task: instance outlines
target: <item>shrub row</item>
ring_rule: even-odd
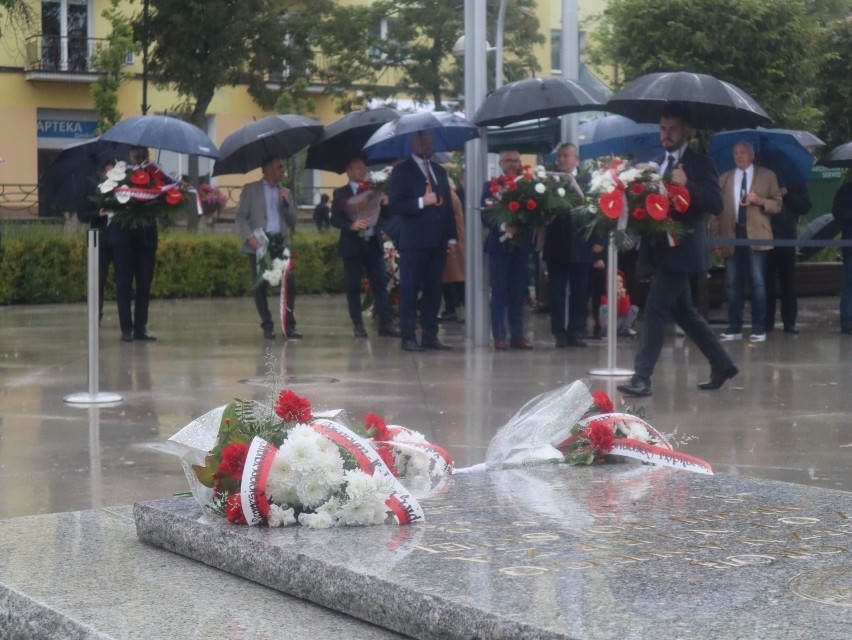
[[[34,227],[21,230],[4,230],[0,244],[0,304],[34,304],[80,302],[87,298],[87,238],[85,232],[68,237],[51,230]],[[191,298],[248,296],[252,292],[247,258],[239,251],[240,241],[236,235],[200,235],[177,231],[166,231],[160,237],[152,294],[153,298]],[[338,293],[343,291],[343,274],[342,261],[336,254],[337,233],[296,233],[293,244],[294,266],[297,288],[300,293]],[[115,298],[114,273],[111,267],[105,294],[106,299]]]

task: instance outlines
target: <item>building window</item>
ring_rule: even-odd
[[[395,27],[399,24],[399,18],[394,17],[384,18],[377,24],[373,27],[373,40],[383,42],[381,47],[371,46],[369,50],[370,57],[375,60],[384,60],[387,56],[387,52],[391,47],[396,48],[400,48],[400,43],[394,36]]]
[[[562,68],[562,33],[561,29],[551,30],[550,44],[551,58],[551,68],[552,72],[557,73],[561,72]],[[579,60],[580,64],[585,64],[586,60],[586,56],[583,52],[587,44],[587,36],[586,32],[581,30],[578,35],[579,48],[580,52]]]
[[[42,24],[42,67],[46,70],[55,70],[81,72],[88,71],[89,45],[88,47],[89,20],[88,0],[43,0],[41,12]]]

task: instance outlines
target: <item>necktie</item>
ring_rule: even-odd
[[[431,168],[430,168],[428,159],[423,158],[422,161],[422,166],[426,179],[426,193],[434,191],[432,180]],[[442,200],[441,196],[436,194],[437,199],[436,206],[440,206],[442,204]]]
[[[672,173],[675,167],[675,158],[673,154],[667,154],[667,163],[666,170],[663,177],[664,182],[669,183],[671,182]]]
[[[745,171],[742,172],[742,177],[738,210],[737,223],[739,225],[745,225],[747,220],[747,206],[743,203],[747,203],[747,175]]]

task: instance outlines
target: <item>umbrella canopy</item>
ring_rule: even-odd
[[[221,144],[220,157],[215,164],[212,176],[237,173],[246,173],[261,166],[264,159],[272,154],[286,159],[309,145],[324,130],[320,122],[307,117],[294,114],[268,116],[247,124],[225,138]]]
[[[201,129],[189,122],[168,116],[154,115],[144,115],[129,118],[118,123],[100,137],[101,141],[125,143],[136,146],[147,147],[212,158],[219,158],[219,152],[213,142]]]
[[[590,120],[579,125],[577,141],[581,159],[586,159],[611,155],[630,155],[640,161],[645,161],[662,154],[658,124],[638,123],[621,115],[610,115]]]
[[[504,127],[489,126],[487,130],[488,152],[497,153],[505,149],[512,149],[524,154],[547,154],[552,147],[561,139],[561,123],[557,117],[540,120],[520,121]]]
[[[760,128],[754,129],[745,129],[715,133],[711,139],[709,153],[721,173],[734,167],[733,151],[736,144],[740,142],[748,142],[752,144],[756,155],[755,164],[772,170],[776,175],[781,186],[789,186],[805,183],[814,162],[813,156],[790,132]]]
[[[412,153],[411,140],[413,133],[428,131],[432,133],[434,141],[434,151],[452,151],[460,148],[468,141],[479,137],[478,127],[464,117],[448,112],[424,112],[403,115],[396,120],[382,125],[370,138],[364,147],[368,160],[374,162],[380,158],[404,158]]]
[[[41,177],[42,197],[51,205],[62,211],[82,211],[91,206],[89,196],[93,194],[100,175],[101,170],[106,162],[125,159],[133,145],[122,143],[104,141],[97,137],[65,148],[45,171]]]
[[[552,117],[584,111],[600,109],[606,100],[597,92],[575,81],[560,77],[543,78],[536,77],[508,83],[488,95],[474,117],[474,122],[480,126],[492,125],[501,126],[524,120]]]
[[[852,167],[852,142],[848,142],[834,149],[819,160],[818,164],[828,167]]]
[[[664,106],[678,106],[689,114],[691,126],[700,129],[717,129],[751,127],[772,122],[771,118],[754,99],[738,87],[709,75],[685,72],[659,72],[642,76],[628,83],[608,101],[604,110],[625,116],[637,122],[658,123]]]
[[[323,131],[311,144],[307,153],[306,168],[330,171],[340,174],[344,172],[350,160],[363,153],[363,147],[374,132],[384,124],[400,117],[399,112],[389,107],[378,108],[351,112],[342,118],[324,127]]]
[[[782,129],[772,129],[772,131],[790,134],[804,147],[809,149],[826,145],[824,141],[814,134],[804,130]]]

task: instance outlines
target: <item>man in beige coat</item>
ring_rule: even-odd
[[[263,178],[259,181],[246,184],[243,188],[235,217],[235,226],[243,241],[240,251],[248,255],[252,281],[256,282],[258,274],[256,251],[260,245],[260,229],[270,238],[281,237],[284,247],[290,247],[290,229],[294,229],[297,222],[291,190],[280,185],[284,172],[283,160],[277,156],[268,156],[262,163]],[[260,317],[264,338],[271,340],[275,338],[272,316],[268,304],[268,283],[264,281],[254,287],[253,293],[255,304]],[[284,325],[281,329],[288,340],[299,339],[303,336],[297,332],[293,311],[295,298],[295,285],[292,269],[281,286],[286,286],[286,308],[282,314]]]
[[[721,175],[720,182],[723,198],[723,212],[717,217],[712,218],[709,224],[709,237],[745,240],[773,240],[770,216],[781,212],[782,198],[775,173],[770,170],[754,164],[754,150],[749,142],[739,142],[733,149],[735,168]],[[744,296],[745,284],[747,277],[751,284],[752,342],[763,342],[766,337],[765,325],[766,313],[766,286],[765,282],[766,260],[771,245],[744,245],[740,246],[722,245],[713,248],[714,255],[725,257],[726,286],[729,309],[729,326],[721,335],[722,340],[733,340],[742,339]]]

